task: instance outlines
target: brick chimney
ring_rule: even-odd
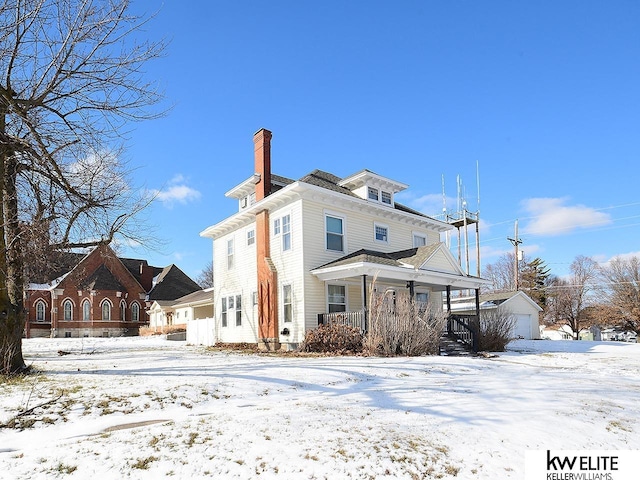
[[[255,190],[255,197],[256,202],[261,200],[270,194],[271,188],[271,161],[270,152],[272,132],[263,128],[254,134],[254,144],[255,172],[260,175],[260,179],[256,185]]]
[[[278,328],[277,288],[277,272],[270,256],[269,210],[263,210],[256,213],[256,241],[258,293],[258,326],[259,348],[265,350],[276,350],[280,348]],[[256,203],[269,195],[271,190],[271,169],[270,146],[272,134],[269,130],[262,129],[254,134],[254,144],[255,172],[261,176],[255,187],[255,197]]]

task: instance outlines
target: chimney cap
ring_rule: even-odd
[[[272,136],[272,132],[269,130],[265,128],[260,128],[259,130],[255,132],[254,137],[256,137],[261,134],[263,134],[270,137]]]

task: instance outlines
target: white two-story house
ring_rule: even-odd
[[[409,186],[364,169],[344,179],[318,169],[296,181],[272,174],[270,152],[271,132],[263,129],[254,134],[255,169],[249,178],[226,193],[227,197],[237,199],[239,208],[237,213],[204,230],[200,235],[213,239],[215,339],[222,343],[255,342],[265,349],[292,348],[302,342],[307,331],[317,327],[326,315],[334,314],[359,316],[365,329],[368,294],[372,287],[378,290],[394,289],[409,292],[418,301],[431,303],[437,308],[445,308],[452,290],[478,290],[486,281],[464,273],[439,236],[454,227],[395,202],[395,195]]]

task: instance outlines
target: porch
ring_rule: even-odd
[[[453,341],[461,344],[472,352],[477,353],[479,349],[479,330],[478,315],[458,315],[448,313],[445,328],[441,335],[446,336]],[[318,325],[330,325],[334,324],[345,325],[358,329],[363,335],[367,333],[368,329],[368,311],[361,309],[361,310],[346,312],[335,312],[318,314]]]
[[[394,296],[404,291],[413,302],[431,305],[436,310],[446,313],[446,326],[443,333],[477,352],[479,325],[479,288],[488,281],[464,273],[444,244],[437,243],[395,252],[383,252],[363,249],[321,266],[310,272],[325,285],[327,313],[318,314],[318,324],[338,323],[352,326],[365,333],[369,330],[369,310],[374,307],[370,304],[373,293],[390,293]],[[455,291],[475,291],[476,307],[474,314],[456,315],[451,314],[451,297]]]

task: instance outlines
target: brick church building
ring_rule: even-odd
[[[100,245],[87,254],[65,254],[56,269],[39,283],[30,283],[25,295],[25,306],[27,310],[26,337],[81,337],[137,335],[140,327],[150,324],[147,309],[153,300],[174,300],[190,293],[200,290],[199,286],[175,265],[162,268],[150,266],[146,260],[119,258],[108,245]]]

